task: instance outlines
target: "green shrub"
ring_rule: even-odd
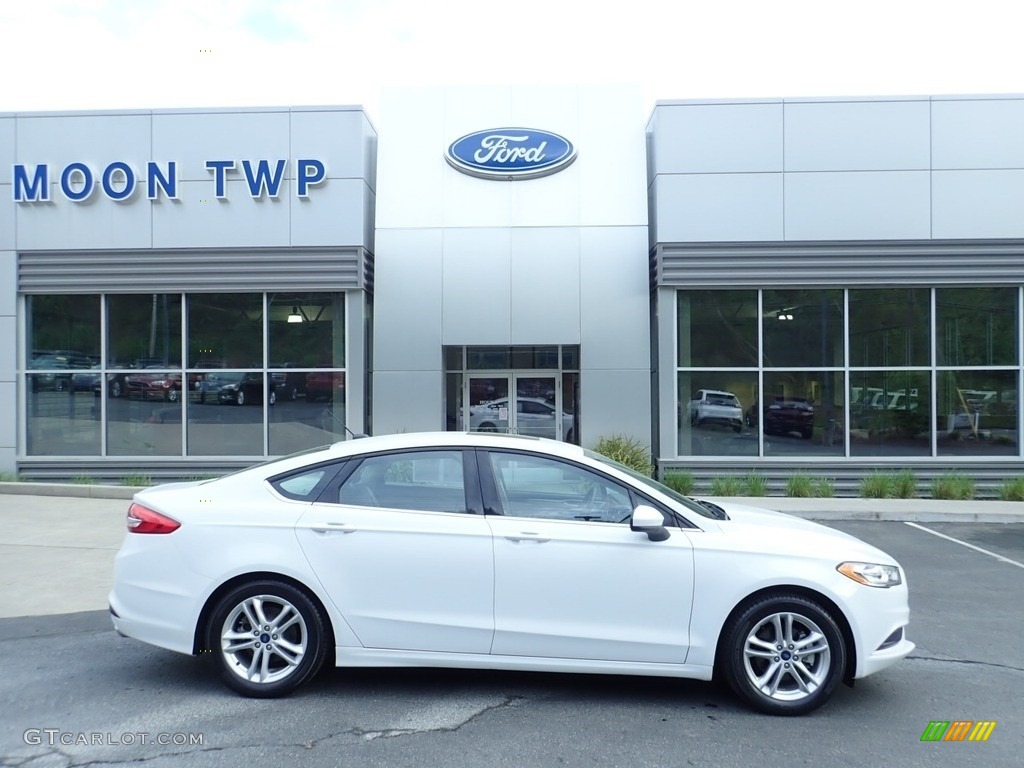
[[[742,495],[741,491],[743,485],[739,477],[717,477],[712,480],[711,489],[711,495],[727,497]]]
[[[744,490],[743,494],[747,496],[758,497],[764,497],[768,495],[768,483],[765,477],[754,472],[750,472],[743,480]]]
[[[835,495],[835,487],[833,478],[820,477],[814,480],[814,496],[821,498],[833,498]]]
[[[808,475],[801,473],[796,473],[787,478],[786,489],[786,495],[790,497],[804,498],[813,496],[813,487],[812,480]]]
[[[122,484],[126,486],[139,487],[147,487],[153,484],[151,479],[148,475],[140,474],[127,474],[121,478]]]
[[[600,438],[594,450],[599,453],[630,468],[647,476],[652,476],[653,468],[649,448],[636,439],[623,435],[613,435]]]
[[[916,497],[917,479],[909,469],[905,469],[893,475],[891,483],[892,493],[895,498],[907,499]]]
[[[999,491],[999,499],[1007,501],[1024,501],[1024,477],[1019,477],[1008,479],[1001,484]]]
[[[975,490],[975,483],[969,476],[954,472],[940,477],[934,478],[931,484],[931,494],[933,498],[938,499],[969,500],[974,498]]]
[[[862,478],[860,485],[860,492],[862,497],[869,498],[888,498],[892,497],[892,477],[886,473],[878,472],[872,472]]]
[[[683,471],[669,471],[665,475],[662,481],[665,485],[683,495],[690,495],[695,491],[696,482],[692,473]]]
[[[0,482],[19,482],[20,480],[19,476],[16,473],[4,472],[0,474]]]
[[[73,484],[86,485],[93,485],[97,483],[97,479],[95,477],[87,475],[76,475],[72,480]]]

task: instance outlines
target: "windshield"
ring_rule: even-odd
[[[719,512],[717,507],[709,507],[696,500],[681,494],[664,484],[602,454],[584,448],[585,455],[626,473],[639,482],[669,497],[688,510],[706,518],[715,519],[727,519],[723,512]]]

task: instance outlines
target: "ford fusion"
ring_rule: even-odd
[[[915,646],[907,639],[908,595],[903,570],[889,555],[857,539],[820,525],[770,511],[694,500],[588,450],[534,437],[449,433],[383,436],[349,441],[267,463],[216,480],[160,486],[136,493],[127,515],[128,532],[117,556],[110,608],[117,632],[157,646],[210,658],[229,688],[252,697],[286,695],[316,674],[328,658],[340,667],[439,667],[670,676],[703,680],[721,677],[749,705],[772,714],[804,714],[826,703],[838,684],[878,672],[908,655]]]

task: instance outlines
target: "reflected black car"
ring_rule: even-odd
[[[800,398],[778,399],[765,404],[763,411],[764,434],[786,435],[792,433],[799,433],[802,438],[809,439],[813,436],[814,407],[808,400]],[[756,403],[746,411],[745,420],[748,427],[756,427],[759,422],[758,416],[759,404]]]
[[[266,386],[268,404],[273,406],[276,402],[276,393],[271,379],[267,381],[262,373],[217,373],[216,380],[220,385],[217,395],[218,402],[238,405],[259,404],[263,403],[263,393]]]

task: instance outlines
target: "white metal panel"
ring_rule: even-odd
[[[894,171],[890,172],[853,172],[785,174],[785,191],[786,240],[924,239],[930,237],[930,174],[926,171]]]
[[[289,159],[286,174],[293,179],[294,169],[290,160],[289,129],[290,116],[287,107],[275,110],[210,112],[154,113],[152,119],[152,160],[162,164],[170,160],[178,161],[179,181],[202,181],[207,183],[212,193],[214,173],[206,169],[205,162],[213,160],[234,160],[236,169],[226,175],[229,180],[244,180],[240,161]]]
[[[785,171],[896,170],[925,170],[929,168],[929,103],[927,99],[904,101],[817,102],[787,103],[785,107]]]
[[[648,446],[651,442],[651,376],[649,365],[646,369],[626,370],[612,370],[585,368],[581,371],[581,396],[580,411],[582,419],[582,439],[585,447],[593,447],[602,436],[621,434],[629,436]],[[588,348],[584,346],[581,352],[585,367]]]
[[[470,228],[445,230],[442,271],[443,289],[442,310],[443,326],[442,339],[444,344],[511,344],[510,327],[511,303],[511,231],[507,229]]]
[[[16,206],[15,215],[18,235],[17,250],[46,250],[148,248],[152,246],[150,222],[150,203],[144,198],[121,203],[110,200],[100,193],[94,193],[88,203],[75,203],[63,198],[58,182],[52,185],[52,204],[34,203]]]
[[[511,280],[510,284],[511,306],[511,344],[579,344],[580,338],[580,233],[576,228],[518,228],[511,232]]]
[[[1024,238],[1024,169],[1009,170],[982,170],[936,171],[932,173],[933,205],[933,235],[937,238]]]
[[[13,165],[16,161],[16,118],[12,117],[0,117],[0,181],[11,181],[10,174]],[[11,200],[10,189],[6,196],[2,198],[4,204]]]
[[[16,298],[17,294],[17,256],[14,250],[0,250],[0,316],[12,316],[16,314],[17,310]],[[13,348],[13,340],[17,336],[8,337]]]
[[[657,224],[651,239],[655,242],[765,240],[781,240],[784,232],[783,207],[783,182],[781,173],[765,174],[722,174],[658,175],[653,188],[656,207],[654,217]]]
[[[337,178],[313,190],[307,199],[293,197],[280,201],[286,208],[290,208],[290,244],[294,246],[310,246],[371,245],[372,228],[366,226],[366,220],[372,209],[372,192],[364,180],[359,178]],[[237,202],[232,197],[230,204]],[[246,190],[245,197],[250,199]]]
[[[32,166],[45,163],[50,165],[50,180],[59,182],[62,169],[71,162],[83,162],[90,166],[99,180],[99,175],[108,164],[115,161],[129,162],[140,177],[144,179],[146,164],[151,158],[150,134],[151,118],[149,113],[115,114],[72,114],[26,115],[17,117],[17,162]],[[61,199],[58,204],[66,202]]]
[[[579,189],[579,225],[584,226],[647,226],[646,159],[642,93],[634,86],[579,86],[579,109],[578,179]]]
[[[428,89],[398,89],[385,92],[382,102],[382,115],[377,166],[377,214],[376,225],[378,230],[400,227],[436,227],[441,225],[444,215],[442,187],[447,174],[452,171],[444,160],[448,132],[445,125],[443,100],[438,92]]]
[[[656,127],[653,146],[657,174],[680,173],[780,172],[783,164],[783,104],[772,103],[660,105],[655,108]]]
[[[1002,99],[932,100],[932,166],[936,169],[987,169],[1024,167],[1024,98]]]
[[[288,158],[290,175],[294,179],[293,161],[300,158],[311,158],[318,159],[325,163],[328,179],[356,178],[370,180],[370,170],[367,163],[368,150],[374,139],[372,132],[366,131],[369,127],[364,114],[361,110],[353,108],[346,110],[293,109],[290,114],[290,129]]]
[[[382,230],[378,232],[378,250],[375,260],[374,345],[374,371],[441,370],[442,256],[442,232],[438,230],[414,230]],[[408,393],[397,402],[384,407],[375,394],[374,405],[377,412],[396,407],[405,407],[410,397]],[[434,416],[440,420],[440,409],[437,405]]]
[[[13,249],[17,248],[16,239],[15,213],[16,205],[12,200],[13,185],[5,184],[0,184],[0,250]]]
[[[648,377],[650,368],[649,326],[649,273],[646,230],[642,227],[589,227],[580,230],[581,307],[580,312],[581,338],[581,366],[592,369],[597,368],[619,369],[634,368],[643,369]],[[641,424],[649,421],[650,412],[648,408]]]
[[[440,369],[440,346],[436,350],[438,361],[436,370],[375,370],[373,374],[373,435],[440,430],[444,429],[443,388],[443,375]]]
[[[0,332],[7,343],[0,344],[0,382],[15,382],[17,366],[15,338],[17,329],[16,318],[12,315],[0,315]],[[17,402],[13,391],[2,402],[10,406]],[[14,407],[0,409],[0,421],[8,411],[13,418]],[[0,445],[2,443],[3,428],[0,424]],[[12,431],[14,426],[10,424]]]
[[[227,198],[220,200],[215,198],[212,180],[179,182],[179,199],[175,201],[161,200],[152,206],[153,248],[231,247],[281,247],[289,245],[289,228],[292,182],[283,180],[279,198],[252,199],[246,180],[232,179],[226,183]]]

